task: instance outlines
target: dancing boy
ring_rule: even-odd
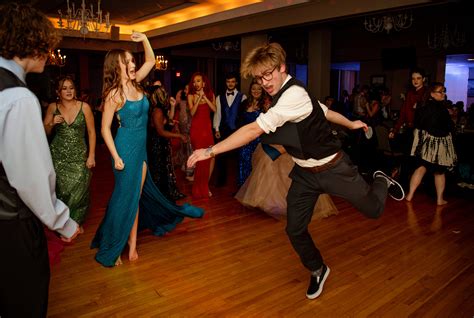
[[[241,72],[243,77],[253,76],[273,98],[272,104],[269,110],[258,117],[256,121],[241,128],[222,142],[206,149],[196,149],[188,161],[188,165],[192,166],[197,162],[241,146],[262,135],[262,142],[283,145],[285,149],[292,157],[296,164],[290,174],[292,181],[287,198],[287,224],[286,231],[292,245],[304,265],[311,273],[309,286],[306,295],[311,300],[320,295],[330,271],[328,266],[324,264],[321,254],[315,245],[308,230],[314,206],[320,194],[326,193],[344,198],[354,205],[361,213],[370,218],[378,218],[383,211],[388,189],[402,191],[401,187],[392,179],[378,170],[374,175],[375,179],[371,187],[366,183],[348,157],[342,150],[339,140],[333,135],[328,121],[353,129],[362,128],[367,131],[367,125],[358,120],[351,122],[343,116],[330,110],[316,100],[312,101],[303,85],[288,74],[286,68],[286,53],[278,43],[272,43],[255,48],[249,53],[242,65]]]

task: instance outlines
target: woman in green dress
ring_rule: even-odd
[[[65,77],[59,80],[57,87],[57,102],[49,104],[44,120],[44,125],[47,135],[54,134],[50,147],[53,162],[56,173],[56,190],[58,198],[67,204],[70,209],[71,216],[81,227],[79,232],[83,232],[82,224],[83,224],[89,208],[89,187],[91,176],[90,169],[95,166],[95,156],[96,134],[94,126],[94,117],[90,106],[86,103],[76,99],[76,90],[72,77]],[[87,129],[89,150],[86,144],[85,135]]]

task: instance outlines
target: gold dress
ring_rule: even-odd
[[[260,143],[253,154],[252,161],[252,172],[234,197],[245,206],[260,209],[274,218],[281,219],[286,216],[287,203],[286,198],[291,183],[291,179],[288,176],[294,164],[290,156],[286,153],[282,154],[274,161],[267,155]],[[319,197],[313,213],[313,218],[322,218],[339,213],[330,196],[322,193]]]

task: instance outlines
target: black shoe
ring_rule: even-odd
[[[395,180],[383,172],[379,170],[374,172],[373,177],[374,179],[378,177],[384,178],[387,182],[388,186],[388,195],[390,196],[394,199],[398,201],[400,201],[404,199],[405,198],[405,194],[402,186]]]
[[[321,293],[323,289],[323,286],[330,272],[330,269],[324,264],[323,263],[321,275],[319,276],[315,276],[311,275],[310,282],[306,295],[308,299],[314,299],[318,297]]]

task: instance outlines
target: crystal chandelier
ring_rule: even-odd
[[[61,49],[57,49],[57,53],[56,53],[52,50],[50,50],[47,63],[48,65],[52,65],[61,67],[65,66],[66,62],[66,55],[61,55],[60,50]]]
[[[391,30],[399,31],[411,27],[414,20],[411,13],[409,16],[407,13],[403,14],[402,13],[395,15],[387,15],[380,17],[365,18],[364,23],[365,29],[370,32],[374,33],[386,31],[388,35]]]
[[[73,3],[71,8],[69,4],[69,0],[67,0],[67,14],[68,15],[64,16],[61,10],[58,10],[59,16],[58,26],[62,29],[71,30],[78,30],[84,36],[89,33],[89,31],[99,32],[103,29],[105,29],[104,33],[109,31],[110,25],[110,13],[107,12],[103,18],[103,13],[100,7],[101,0],[98,0],[97,11],[95,12],[92,4],[90,5],[90,9],[86,7],[85,0],[82,0],[81,8],[75,9],[75,3]],[[63,19],[67,22],[64,25]]]
[[[466,41],[465,33],[459,29],[457,25],[456,25],[450,30],[446,23],[438,32],[434,31],[433,34],[428,35],[428,39],[427,44],[432,49],[446,49],[449,47],[460,47],[464,45]]]
[[[168,66],[168,60],[165,59],[164,56],[160,55],[158,56],[156,56],[155,65],[156,69],[159,70],[167,70]]]

